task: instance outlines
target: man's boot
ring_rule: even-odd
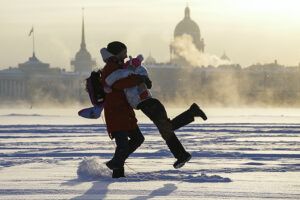
[[[200,108],[196,103],[193,103],[190,107],[189,109],[191,113],[195,116],[199,116],[200,117],[204,120],[207,120],[207,116],[206,115]]]
[[[124,167],[123,167],[119,169],[114,169],[112,174],[112,178],[120,178],[125,177],[124,172]]]
[[[202,118],[203,120],[207,120],[207,118],[205,114],[199,107],[196,103],[193,103],[190,107],[190,108],[173,119],[171,121],[173,130],[179,129],[180,128],[188,124],[189,124],[194,121],[194,117],[198,116]]]
[[[122,164],[121,166],[120,163],[117,162],[113,159],[109,160],[111,161],[106,162],[106,166],[110,169],[113,170],[122,168]]]
[[[177,160],[173,165],[173,167],[177,169],[182,167],[184,164],[190,160],[192,156],[187,152],[186,152],[184,148],[180,142],[175,134],[166,141],[166,142],[170,150],[174,156]]]
[[[173,167],[176,169],[180,168],[185,165],[185,163],[189,161],[192,157],[190,153],[186,152],[186,153],[174,162]]]

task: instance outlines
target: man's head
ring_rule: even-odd
[[[126,45],[118,41],[113,41],[115,42],[112,42],[108,44],[106,50],[107,48],[107,51],[114,55],[118,58],[121,63],[119,64],[123,64],[124,63],[124,59],[127,58],[127,49]]]

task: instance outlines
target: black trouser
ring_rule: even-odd
[[[162,137],[166,142],[170,150],[174,156],[174,157],[178,159],[179,158],[186,154],[186,152],[184,148],[178,139],[174,132],[175,128],[178,128],[191,122],[191,119],[189,115],[188,111],[185,111],[186,114],[183,113],[175,118],[176,119],[177,117],[177,120],[172,120],[172,121],[168,118],[166,110],[162,103],[158,100],[153,98],[145,100],[138,105],[138,109],[141,109],[144,114],[152,120],[157,127]],[[175,123],[183,120],[184,121],[186,119],[184,118],[188,118],[188,121],[183,122],[177,124]],[[192,115],[192,120],[193,122],[194,118]],[[182,120],[178,120],[180,117]],[[181,116],[185,115],[185,117]]]
[[[166,110],[162,103],[158,100],[154,98],[150,98],[140,103],[136,108],[141,109],[144,114],[156,124],[155,122],[156,122],[162,119],[168,119],[171,124],[172,125],[172,129],[173,131],[178,129],[194,121],[194,116],[189,110],[189,109],[176,116],[176,117],[171,120],[169,119],[168,118]]]
[[[144,141],[144,137],[141,132],[139,128],[137,128],[137,129],[129,131],[120,131],[112,132],[112,135],[115,139],[116,144],[116,148],[114,156],[111,160],[118,165],[118,166],[123,167],[126,159],[128,158],[130,154],[134,152]]]

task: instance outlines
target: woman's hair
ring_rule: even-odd
[[[126,45],[121,42],[117,41],[116,41],[109,43],[107,46],[107,51],[108,51],[114,55],[115,55],[119,54],[122,50],[127,49]]]

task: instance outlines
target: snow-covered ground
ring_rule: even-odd
[[[78,109],[0,109],[0,200],[16,200],[20,199],[33,200],[56,199],[130,199],[135,200],[158,199],[274,199],[300,199],[300,109],[207,109],[209,119],[205,122],[198,119],[190,125],[176,131],[179,138],[188,151],[192,153],[193,159],[178,171],[172,167],[174,160],[160,136],[155,126],[139,112],[137,111],[140,127],[145,136],[145,142],[127,161],[125,167],[127,178],[115,180],[110,178],[110,171],[106,169],[104,163],[112,157],[115,148],[114,143],[108,138],[103,119],[91,120],[81,118],[76,115]],[[173,117],[184,109],[168,109]]]

